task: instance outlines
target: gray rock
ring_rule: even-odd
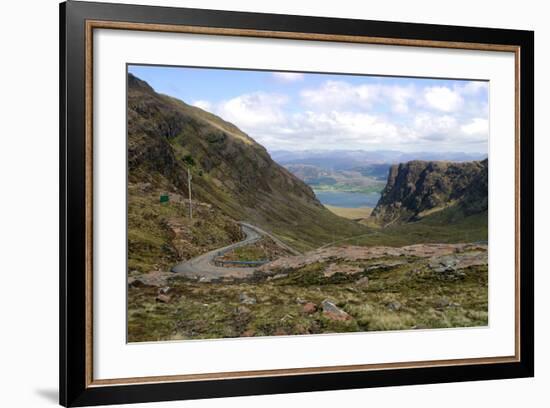
[[[236,310],[238,314],[247,314],[251,312],[251,310],[245,306],[238,306]]]
[[[162,294],[159,294],[156,298],[156,300],[157,302],[168,303],[170,302],[171,298],[170,296]]]
[[[359,279],[355,282],[357,286],[363,288],[367,288],[369,284],[369,278],[366,276]]]
[[[332,302],[325,298],[321,304],[323,311],[323,315],[328,318],[332,320],[336,320],[341,321],[350,320],[351,316],[341,309],[339,308]]]
[[[401,303],[397,301],[393,301],[389,303],[385,306],[391,311],[399,311],[401,308]]]
[[[256,304],[257,301],[256,300],[254,297],[250,296],[245,293],[241,293],[239,296],[240,303],[245,304]]]
[[[436,307],[439,308],[445,308],[451,306],[451,302],[446,298],[440,298],[436,303]]]
[[[456,272],[457,268],[457,264],[458,262],[456,258],[452,256],[443,256],[432,260],[429,265],[432,270],[437,273],[451,273]]]

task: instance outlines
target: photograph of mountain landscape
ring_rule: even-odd
[[[482,81],[142,65],[128,65],[127,82],[127,333],[129,342],[137,342],[401,330],[418,330],[488,326],[488,190],[489,82]]]

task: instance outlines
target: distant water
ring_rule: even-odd
[[[330,191],[314,191],[315,195],[322,204],[340,207],[349,208],[370,207],[374,208],[380,198],[380,194],[375,192],[369,193],[362,193]]]

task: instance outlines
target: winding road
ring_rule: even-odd
[[[214,265],[213,261],[217,257],[237,248],[255,243],[263,237],[261,236],[267,236],[274,240],[277,244],[293,253],[298,253],[283,243],[277,238],[257,227],[248,223],[240,222],[242,230],[245,235],[245,239],[239,242],[220,248],[213,250],[184,262],[178,264],[171,269],[174,273],[191,278],[205,278],[209,280],[225,277],[233,277],[240,278],[252,275],[258,267],[223,267]]]

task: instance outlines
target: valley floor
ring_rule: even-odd
[[[369,207],[347,208],[328,205],[325,205],[325,207],[335,214],[342,217],[349,219],[358,220],[367,218],[371,215],[373,208]]]

